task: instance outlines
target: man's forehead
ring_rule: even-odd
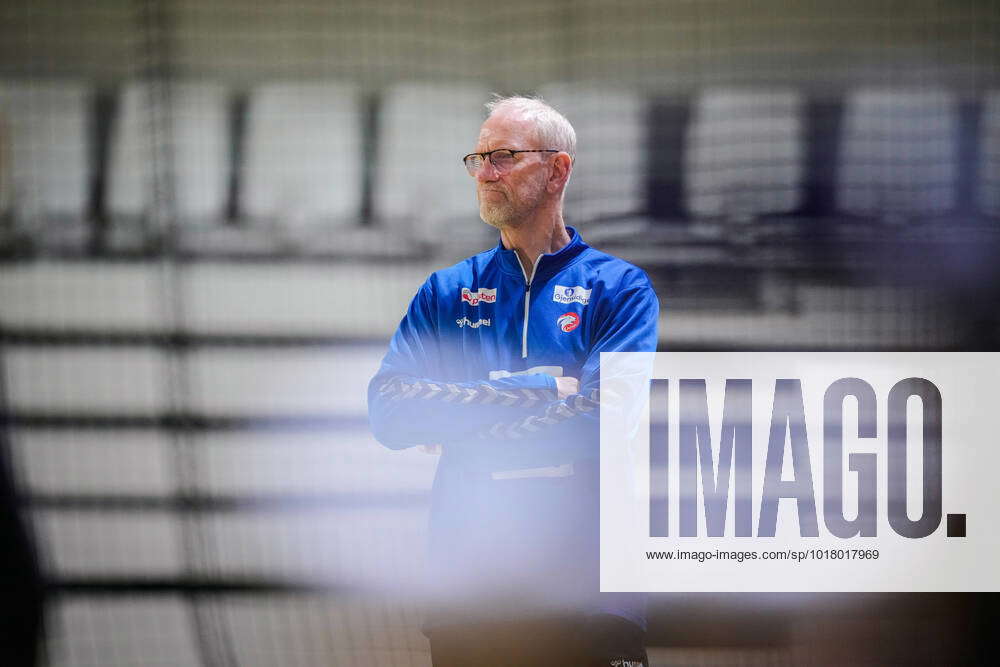
[[[479,135],[479,146],[491,148],[501,147],[497,145],[487,146],[488,144],[507,143],[514,141],[524,142],[534,140],[536,128],[534,122],[512,114],[503,112],[498,112],[486,119],[481,127]]]

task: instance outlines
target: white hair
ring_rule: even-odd
[[[539,97],[531,97],[515,95],[509,96],[494,94],[493,99],[485,105],[488,111],[488,118],[500,111],[511,112],[526,120],[532,121],[535,125],[539,140],[547,148],[553,148],[567,153],[575,161],[576,143],[576,133],[569,121],[559,112]]]

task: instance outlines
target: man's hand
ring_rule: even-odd
[[[563,399],[579,392],[579,380],[575,378],[566,376],[555,377],[558,393],[558,399]]]

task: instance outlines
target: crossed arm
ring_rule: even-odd
[[[440,367],[441,354],[438,335],[431,329],[433,301],[427,283],[414,298],[393,339],[381,368],[369,385],[369,415],[373,433],[382,444],[397,449],[420,445],[467,443],[484,439],[515,439],[529,437],[542,431],[556,435],[567,429],[596,429],[597,417],[600,351],[655,351],[658,303],[651,287],[640,286],[621,293],[616,303],[608,304],[579,378],[567,376],[555,377],[539,373],[516,375],[500,379],[469,382],[448,382],[421,376],[424,369]]]

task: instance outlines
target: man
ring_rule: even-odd
[[[429,564],[433,601],[425,626],[435,667],[501,665],[638,667],[644,664],[645,598],[631,594],[600,594],[598,582],[599,361],[601,351],[655,351],[659,303],[647,277],[639,268],[588,247],[577,232],[564,224],[561,202],[573,168],[576,139],[572,125],[560,114],[537,98],[509,97],[492,101],[474,152],[463,159],[476,182],[481,219],[500,230],[498,246],[431,275],[416,294],[369,389],[369,416],[375,437],[389,448],[442,445],[431,510]]]

